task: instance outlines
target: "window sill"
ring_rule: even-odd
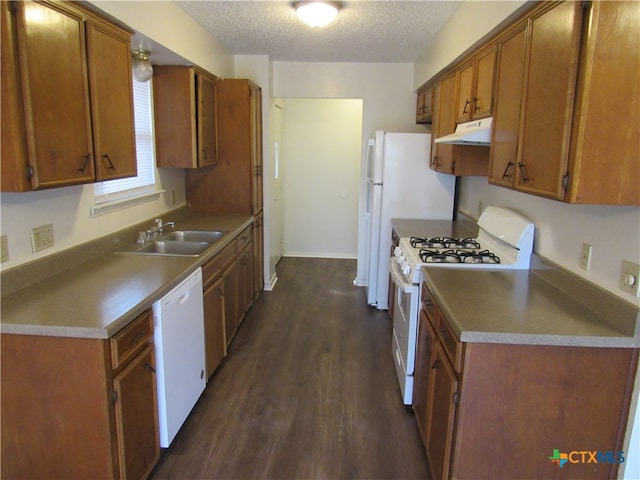
[[[166,191],[164,190],[154,190],[115,200],[112,200],[96,204],[91,207],[91,218],[96,217],[127,208],[135,205],[152,201],[156,199]]]

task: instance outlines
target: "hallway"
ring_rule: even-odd
[[[356,260],[283,258],[278,265],[279,280],[273,292],[264,292],[248,314],[230,347],[229,356],[213,376],[196,407],[169,449],[164,450],[151,479],[429,479],[427,463],[413,414],[402,402],[391,355],[391,326],[386,312],[378,312],[366,306],[363,288],[352,286]]]

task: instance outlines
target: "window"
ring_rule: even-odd
[[[140,82],[133,80],[134,113],[137,165],[138,176],[133,177],[94,183],[95,204],[92,208],[92,216],[97,216],[118,209],[125,208],[131,204],[145,198],[162,193],[155,189],[155,159],[153,127],[152,99],[151,95],[152,81]]]

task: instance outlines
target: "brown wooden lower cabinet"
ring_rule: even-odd
[[[582,462],[565,464],[562,469],[550,459],[556,450],[567,454],[573,451],[621,452],[638,358],[638,349],[471,343],[462,343],[455,339],[444,340],[443,333],[450,333],[441,311],[431,304],[429,316],[423,307],[418,338],[414,395],[414,409],[425,447],[433,479],[505,479],[524,478],[539,479],[582,478],[595,479],[616,478],[619,462]]]
[[[159,458],[157,406],[152,313],[147,311],[111,339],[98,339],[2,334],[1,367],[2,380],[1,399],[2,418],[1,431],[2,457],[1,478],[91,479],[142,479],[147,477]]]

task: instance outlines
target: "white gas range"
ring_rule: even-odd
[[[509,269],[528,269],[532,252],[535,227],[528,219],[507,208],[490,206],[485,209],[478,220],[479,233],[476,238],[422,237],[401,238],[399,244],[390,260],[390,272],[394,290],[393,307],[393,339],[392,346],[396,369],[404,403],[408,405],[412,403],[414,366],[420,303],[420,294],[421,268]]]

